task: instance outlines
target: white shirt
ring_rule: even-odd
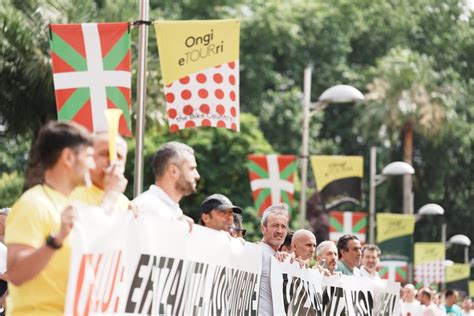
[[[182,216],[183,212],[180,207],[178,203],[174,202],[166,192],[165,192],[159,187],[155,185],[151,185],[149,189],[136,197],[132,202],[135,206],[139,214],[152,214],[157,215],[163,218],[171,220],[175,220]]]
[[[259,300],[258,311],[257,315],[262,316],[273,315],[273,306],[271,286],[271,258],[275,256],[276,251],[267,244],[263,242],[260,243],[262,250],[262,269],[260,287]]]
[[[363,266],[361,266],[359,270],[360,272],[360,276],[365,277],[367,277],[373,279],[380,279],[380,277],[376,271],[374,275],[373,275]]]
[[[3,242],[0,242],[0,273],[4,273],[6,271],[7,263],[7,248]]]
[[[405,316],[409,313],[413,316],[418,316],[422,315],[423,309],[419,301],[415,300],[414,301],[410,303],[404,302],[402,302],[401,307],[402,315]]]

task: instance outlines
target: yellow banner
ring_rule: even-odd
[[[471,298],[474,297],[474,281],[470,281],[468,282],[469,294]]]
[[[415,266],[421,264],[432,262],[438,260],[444,260],[445,256],[445,247],[444,243],[415,243],[414,250],[415,255],[414,256],[414,262]]]
[[[161,67],[165,86],[183,77],[205,69],[238,60],[239,56],[240,21],[235,19],[230,20],[182,21],[158,21],[154,23],[157,39]]]
[[[318,155],[316,156],[311,156],[311,163],[318,191],[322,191],[326,185],[336,180],[341,179],[355,177],[363,177],[363,156],[328,156]]]
[[[446,266],[445,282],[453,282],[461,280],[469,279],[470,275],[470,265],[468,264],[462,264],[456,263],[451,266]]]
[[[411,235],[412,235],[414,231],[415,221],[415,215],[403,214],[380,213],[376,215],[377,227],[377,244],[390,239]]]

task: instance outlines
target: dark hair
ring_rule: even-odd
[[[281,251],[283,246],[284,246],[288,249],[291,249],[291,244],[294,233],[295,232],[288,232],[282,245],[280,245],[279,250],[280,251]]]
[[[346,234],[339,238],[339,239],[337,243],[338,254],[340,258],[341,256],[341,251],[343,250],[348,251],[348,244],[350,240],[359,240],[358,237],[352,234]]]
[[[432,292],[428,289],[423,288],[423,289],[420,290],[422,296],[426,296],[430,301],[432,297]]]
[[[160,147],[157,151],[153,156],[152,160],[152,164],[153,172],[155,179],[160,178],[165,174],[165,171],[168,165],[173,163],[178,164],[182,161],[184,152],[194,155],[194,150],[189,146],[185,144],[177,142],[168,142]]]
[[[373,244],[365,244],[362,248],[362,256],[363,256],[365,251],[376,251],[378,257],[380,258],[381,254],[381,250],[380,249],[377,245]]]
[[[451,296],[456,294],[457,292],[456,290],[448,289],[445,294],[445,298],[447,298]]]
[[[36,143],[37,148],[40,160],[44,168],[48,169],[54,166],[57,162],[62,152],[65,148],[69,148],[75,151],[82,146],[91,146],[92,142],[91,138],[87,130],[83,127],[73,122],[66,122],[50,121],[40,129]]]

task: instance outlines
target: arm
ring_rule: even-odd
[[[45,244],[39,248],[35,248],[31,246],[22,244],[7,244],[7,271],[5,275],[9,282],[17,286],[21,285],[25,282],[30,280],[38,275],[47,265],[52,256],[56,250],[50,247]],[[56,245],[62,245],[65,239],[69,234],[72,228],[75,215],[75,210],[72,206],[68,206],[61,214],[61,227],[59,233],[54,236],[54,241]]]

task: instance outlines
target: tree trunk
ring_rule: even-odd
[[[405,162],[411,165],[413,164],[413,137],[414,133],[413,126],[413,122],[409,121],[405,123],[403,130],[404,139],[403,146],[403,158]],[[403,175],[403,214],[414,214],[413,205],[412,179],[412,178],[412,175]]]

